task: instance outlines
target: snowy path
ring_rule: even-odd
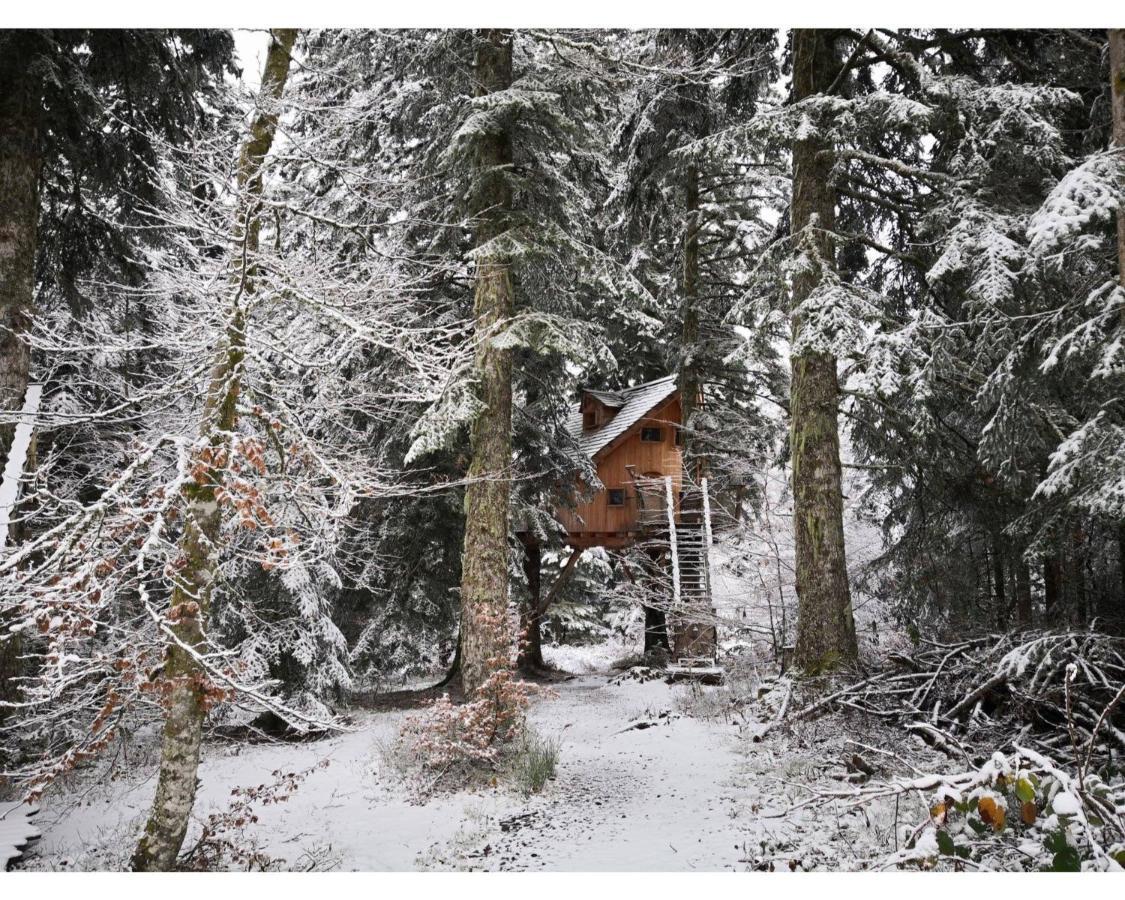
[[[678,716],[674,710],[672,691],[663,682],[607,684],[605,678],[589,677],[562,684],[558,699],[539,705],[532,718],[541,732],[558,734],[563,740],[558,777],[546,794],[531,801],[524,818],[514,821],[491,849],[497,868],[567,870],[664,870],[740,868],[735,781],[740,765],[735,728]]]
[[[558,697],[536,701],[530,716],[538,732],[561,739],[559,772],[542,794],[527,798],[502,788],[437,797],[424,805],[411,804],[399,778],[384,766],[381,749],[395,736],[404,712],[364,712],[354,733],[307,744],[207,746],[196,808],[196,822],[229,806],[232,787],[270,783],[274,772],[312,770],[286,802],[256,808],[259,821],[246,829],[244,841],[276,860],[276,867],[293,869],[392,870],[434,869],[655,871],[811,867],[851,868],[861,864],[860,845],[879,838],[878,828],[837,810],[778,818],[788,801],[803,796],[791,783],[821,776],[834,749],[823,743],[791,747],[791,739],[753,744],[732,724],[678,713],[688,689],[659,681],[614,683],[602,675],[587,675],[556,685]],[[34,868],[113,869],[124,867],[152,797],[152,765],[144,778],[91,779],[47,800],[37,823],[44,833],[27,865]]]

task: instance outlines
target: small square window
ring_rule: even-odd
[[[642,427],[641,432],[641,442],[660,442],[663,440],[662,435],[662,429],[658,427]]]
[[[623,488],[608,489],[608,506],[624,506],[626,493]]]

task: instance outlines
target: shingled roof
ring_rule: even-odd
[[[581,405],[574,406],[567,420],[567,428],[586,455],[593,457],[639,421],[661,403],[673,395],[677,389],[677,380],[674,374],[647,383],[612,393],[588,391],[600,400],[607,396],[621,400],[621,405],[616,414],[600,427],[586,432],[582,427]]]

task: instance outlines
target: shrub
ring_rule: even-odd
[[[418,786],[423,797],[443,782],[465,782],[482,773],[496,773],[520,751],[525,733],[526,711],[533,693],[544,694],[551,692],[515,678],[503,660],[495,660],[492,673],[467,702],[456,706],[446,694],[434,701],[421,713],[407,718],[400,732],[397,758],[405,761],[404,769],[414,768],[430,777]]]

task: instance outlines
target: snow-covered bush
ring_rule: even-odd
[[[893,786],[900,792],[920,790],[933,799],[927,818],[907,835],[905,847],[887,860],[888,864],[933,868],[949,864],[955,868],[1066,871],[1121,871],[1125,866],[1125,785],[1108,783],[1095,774],[1084,775],[1065,771],[1047,757],[1028,748],[1018,747],[1012,755],[998,752],[975,770],[948,776],[925,776]]]
[[[448,785],[463,784],[482,774],[494,774],[519,757],[528,738],[526,731],[526,710],[533,694],[546,694],[545,689],[516,678],[505,659],[494,657],[490,662],[491,674],[465,703],[457,705],[446,694],[435,700],[421,713],[407,717],[401,729],[396,749],[403,768],[421,776],[418,794],[424,798],[443,782]]]

